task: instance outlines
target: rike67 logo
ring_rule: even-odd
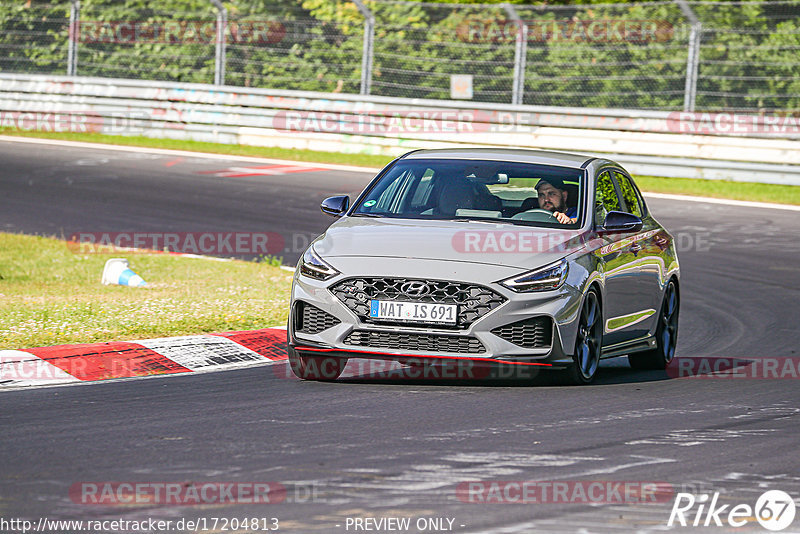
[[[741,527],[756,520],[762,527],[771,531],[780,531],[791,525],[795,517],[796,506],[791,496],[785,492],[778,490],[769,490],[760,495],[753,506],[747,503],[731,504],[720,504],[719,499],[720,493],[716,491],[710,499],[708,494],[695,495],[690,493],[677,493],[667,525],[671,527],[678,525],[685,527],[713,526],[722,527],[726,524],[731,527]]]

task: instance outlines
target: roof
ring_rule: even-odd
[[[576,168],[580,168],[587,162],[595,158],[591,156],[551,151],[523,149],[488,148],[474,148],[441,149],[419,150],[406,154],[402,159],[472,159],[506,161],[551,165]]]

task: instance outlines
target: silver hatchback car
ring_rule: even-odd
[[[294,373],[302,379],[333,380],[339,377],[349,358],[390,359],[407,365],[426,366],[462,360],[475,365],[563,370],[571,383],[586,384],[595,378],[600,358],[626,355],[634,368],[663,369],[673,358],[677,339],[680,271],[673,237],[653,218],[631,176],[617,163],[603,158],[543,151],[481,148],[412,151],[388,164],[353,202],[346,196],[330,197],[321,204],[322,211],[338,218],[304,253],[295,271],[287,333],[289,359]]]

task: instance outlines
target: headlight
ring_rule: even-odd
[[[300,269],[301,274],[320,280],[326,280],[332,278],[340,273],[317,255],[314,251],[312,247],[309,247],[304,254],[302,258]]]
[[[502,285],[516,292],[529,292],[551,290],[559,288],[566,279],[568,271],[568,263],[566,258],[546,266],[499,282]]]

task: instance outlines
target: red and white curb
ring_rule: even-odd
[[[250,331],[243,331],[142,340],[41,347],[22,350],[0,350],[0,390],[36,386],[51,386],[116,379],[186,373],[209,372],[276,363],[287,359],[285,328],[276,327]]]

